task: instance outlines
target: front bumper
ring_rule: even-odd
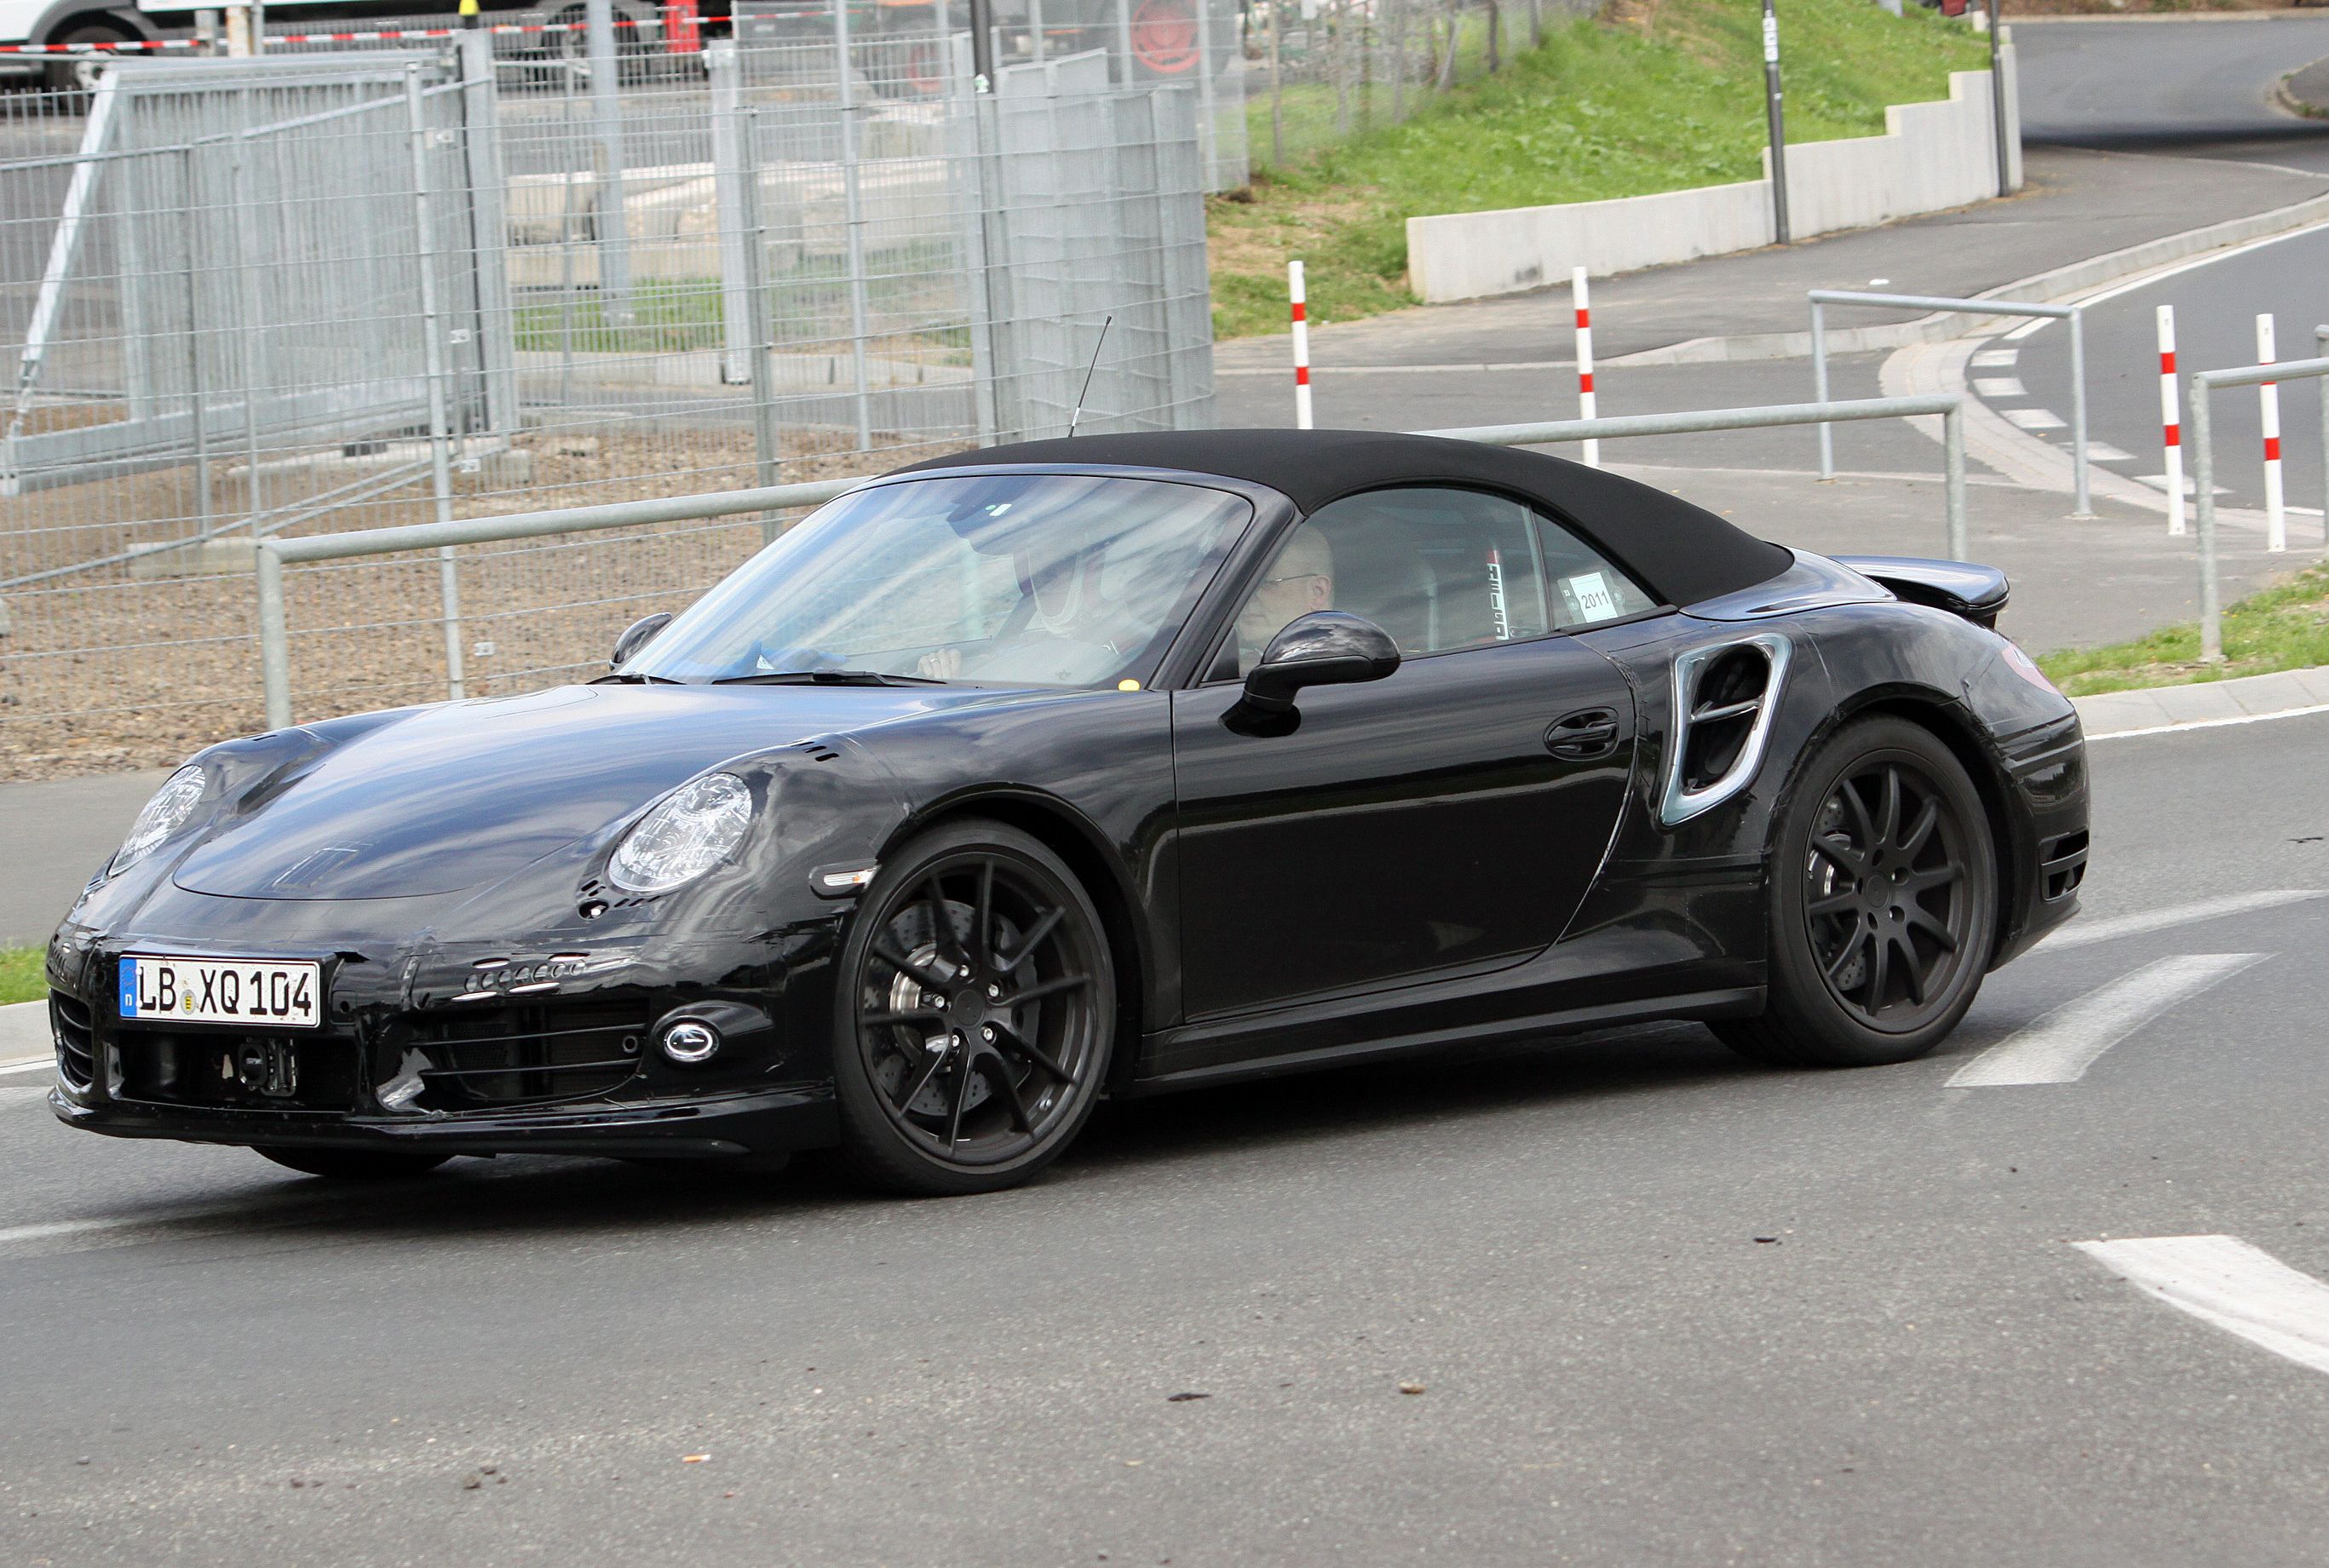
[[[525,939],[448,945],[425,938],[263,943],[261,950],[323,963],[325,1018],[317,1028],[269,1030],[120,1017],[118,979],[125,953],[222,955],[218,939],[65,929],[50,949],[49,973],[60,1077],[50,1103],[62,1123],[105,1135],[216,1143],[393,1148],[479,1155],[522,1152],[687,1158],[787,1152],[830,1144],[838,1137],[831,1079],[830,972],[840,921],[832,917],[768,933],[642,942],[542,958]],[[683,1064],[655,1048],[663,1028],[680,1019],[717,1021],[723,1043],[710,1061]]]
[[[2002,848],[2012,859],[2005,871],[2007,897],[1992,968],[2012,960],[2076,914],[2089,848],[2088,766],[2082,733],[2075,715],[2010,737],[2000,746],[2011,831]]]
[[[108,1136],[223,1144],[361,1148],[467,1155],[529,1153],[679,1159],[740,1156],[823,1147],[838,1139],[832,1088],[826,1083],[694,1098],[427,1120],[309,1112],[201,1111],[116,1100],[84,1105],[52,1089],[50,1106],[64,1124]]]

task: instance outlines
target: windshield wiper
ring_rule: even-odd
[[[652,674],[627,673],[611,673],[598,678],[589,683],[640,683],[683,684],[674,678]]]
[[[872,671],[843,669],[816,669],[755,673],[715,679],[711,684],[819,684],[861,686],[942,686],[948,683],[942,679],[928,677],[889,674]]]

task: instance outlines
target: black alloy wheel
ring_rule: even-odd
[[[885,1188],[936,1195],[993,1191],[1023,1180],[1061,1152],[1099,1096],[1115,1031],[1116,993],[1109,954],[1098,911],[1072,872],[1036,839],[995,822],[949,824],[913,841],[890,859],[852,924],[837,999],[835,1075],[844,1127],[844,1159],[862,1178]]]
[[[54,96],[50,104],[55,113],[85,114],[94,95],[81,81],[79,68],[83,61],[105,60],[139,52],[101,47],[50,56],[42,70],[42,89]],[[136,42],[135,35],[118,26],[101,21],[81,21],[60,30],[48,41],[53,44],[114,45]]]
[[[447,1162],[450,1155],[389,1150],[344,1149],[281,1145],[256,1145],[254,1150],[270,1161],[305,1174],[337,1180],[356,1181],[394,1180],[421,1175]]]
[[[1784,814],[1771,859],[1769,998],[1764,1018],[1724,1024],[1717,1032],[1750,1056],[1785,1066],[1866,1066],[1909,1060],[1928,1051],[1956,1026],[1976,995],[1993,946],[1997,900],[1996,855],[1986,814],[1961,763],[1929,732],[1901,718],[1883,718],[1850,725],[1820,748]]]

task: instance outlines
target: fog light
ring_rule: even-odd
[[[721,1042],[721,1035],[709,1025],[697,1020],[688,1019],[673,1023],[661,1033],[659,1047],[668,1058],[676,1063],[693,1065],[709,1060],[718,1050]]]

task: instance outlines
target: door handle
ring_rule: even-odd
[[[1551,755],[1564,760],[1594,761],[1611,756],[1617,748],[1620,732],[1617,711],[1614,708],[1600,707],[1579,710],[1563,717],[1549,726],[1543,740]]]

